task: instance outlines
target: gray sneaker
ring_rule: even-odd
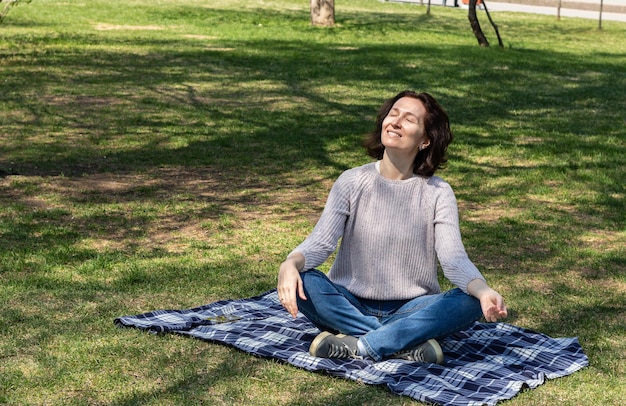
[[[391,358],[396,359],[402,359],[415,362],[440,364],[443,364],[444,358],[443,352],[440,346],[436,340],[432,339],[412,349],[398,352],[392,355]]]
[[[342,334],[335,335],[329,332],[322,332],[313,340],[309,351],[312,356],[326,358],[350,358],[361,359],[362,357],[358,355],[358,348],[357,346],[358,338]]]

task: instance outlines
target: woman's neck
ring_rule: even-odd
[[[413,169],[413,160],[410,160],[394,157],[385,151],[382,159],[380,162],[380,174],[384,177],[393,180],[402,180],[411,178],[414,176]]]

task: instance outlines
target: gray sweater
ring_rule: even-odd
[[[305,258],[305,270],[319,267],[335,250],[341,237],[341,242],[336,258],[328,275],[332,281],[345,287],[356,296],[367,299],[386,300],[410,299],[421,295],[439,293],[440,287],[437,278],[437,258],[447,279],[467,293],[467,284],[474,279],[483,279],[482,275],[467,256],[460,235],[456,198],[448,183],[436,176],[426,178],[417,176],[406,180],[390,180],[379,175],[375,162],[343,172],[332,187],[324,210],[312,233],[293,251],[303,254]]]

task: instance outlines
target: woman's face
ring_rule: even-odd
[[[414,156],[422,149],[428,146],[430,142],[426,135],[424,120],[426,113],[426,109],[421,101],[412,97],[404,97],[396,101],[382,123],[381,141],[386,149],[395,150],[399,152],[404,152]]]

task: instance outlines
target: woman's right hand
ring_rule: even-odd
[[[299,269],[304,267],[304,256],[299,253],[294,253],[287,258],[280,266],[277,288],[278,296],[283,307],[295,318],[297,317],[298,309],[296,297],[296,293],[302,300],[307,300],[304,290],[302,279],[301,280]]]

